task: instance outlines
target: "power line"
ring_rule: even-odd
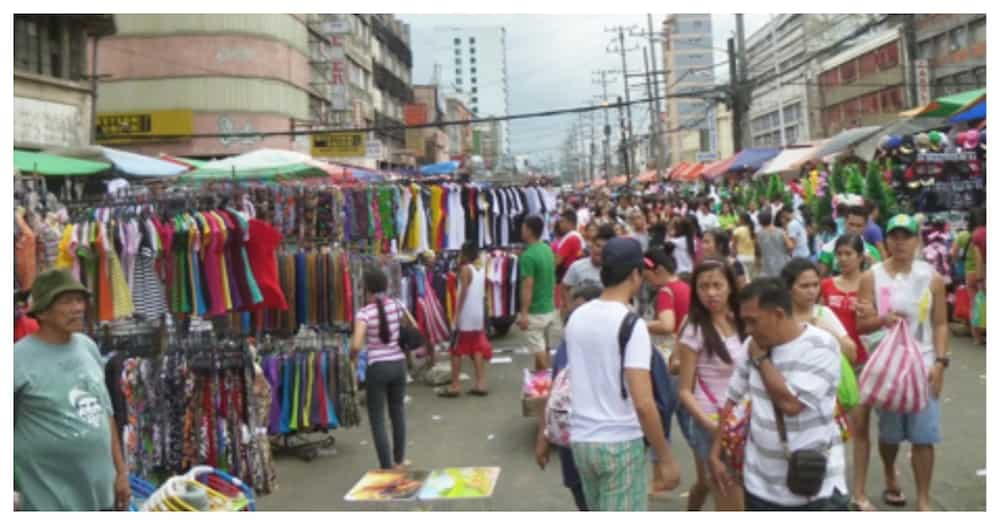
[[[626,107],[631,104],[648,104],[653,98],[632,100],[629,104],[622,102],[610,102],[606,104],[542,111],[494,117],[486,117],[455,121],[446,121],[413,125],[399,125],[393,124],[355,128],[330,128],[272,131],[221,133],[165,134],[137,136],[131,135],[107,135],[100,138],[106,140],[125,138],[140,141],[152,141],[173,139],[236,137],[304,136],[342,132],[370,132],[379,131],[436,128],[451,126],[461,126],[526,119],[548,117]],[[710,89],[670,95],[662,95],[660,99],[675,98],[712,98],[721,97],[722,88],[714,87]]]

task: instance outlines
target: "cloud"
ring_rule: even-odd
[[[594,71],[603,69],[621,71],[620,54],[607,52],[610,43],[617,45],[617,34],[604,31],[614,26],[636,26],[641,33],[647,30],[646,14],[624,15],[401,15],[402,20],[411,25],[411,44],[414,58],[413,83],[424,83],[432,80],[435,56],[433,37],[436,26],[503,26],[507,29],[510,108],[512,114],[581,106],[601,94],[601,86],[594,83]],[[572,123],[578,119],[575,114],[539,119],[513,121],[510,126],[512,153],[539,158],[551,156],[557,158]],[[716,49],[716,63],[725,60],[726,40],[735,27],[734,15],[714,14],[713,19],[713,45]],[[643,69],[642,47],[649,45],[648,39],[625,36],[626,49],[636,48],[626,54],[630,73],[641,73]],[[747,37],[766,22],[768,15],[750,14],[744,16]],[[608,87],[610,99],[624,94],[623,80],[619,73]],[[648,122],[648,118],[639,116],[647,109],[633,106],[633,119],[637,122]],[[660,31],[665,15],[653,15],[654,31]],[[717,78],[728,77],[728,70],[724,67],[717,71]],[[596,125],[598,132],[604,116],[597,114]],[[662,49],[657,47],[656,58],[662,62]],[[612,126],[617,128],[617,114],[612,114]],[[642,78],[631,78],[629,82],[642,83]],[[643,95],[642,91],[632,91],[632,95]]]

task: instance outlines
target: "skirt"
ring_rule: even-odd
[[[472,356],[477,354],[482,355],[484,359],[492,359],[492,347],[486,335],[485,331],[459,331],[455,344],[452,350],[452,355],[457,356]]]

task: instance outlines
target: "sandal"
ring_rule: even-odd
[[[906,500],[905,496],[901,490],[885,489],[882,494],[883,502],[890,506],[899,507],[904,507],[906,504]]]
[[[486,390],[470,389],[467,393],[474,396],[484,397],[488,396],[488,391]]]
[[[859,502],[858,500],[852,499],[849,506],[852,511],[872,512],[878,510],[867,498],[864,500]]]
[[[454,391],[447,389],[441,389],[437,391],[438,397],[447,398],[457,398],[461,396],[461,391]]]

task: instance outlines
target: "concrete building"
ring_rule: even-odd
[[[903,58],[903,41],[901,28],[887,29],[880,35],[822,62],[819,75],[820,91],[821,125],[824,136],[832,136],[845,129],[866,126],[888,124],[898,119],[898,113],[906,109],[906,70]]]
[[[440,76],[439,81],[445,96],[460,99],[476,117],[505,116],[510,113],[507,59],[507,37],[505,27],[437,27],[434,34],[435,63]],[[510,152],[508,122],[502,122],[499,127],[498,147],[500,155],[505,156]]]
[[[123,139],[109,141],[120,147],[149,155],[162,153],[203,158],[229,156],[260,148],[277,148],[309,152],[309,137],[273,136],[224,136],[229,133],[299,129],[329,121],[329,93],[315,87],[316,76],[310,63],[315,61],[309,45],[319,39],[312,35],[305,15],[279,14],[115,14],[119,33],[98,42],[100,84],[98,102],[99,136],[127,136]],[[193,134],[223,134],[219,137],[183,138],[151,142],[142,135]],[[140,130],[137,121],[146,124]]]
[[[663,46],[663,56],[667,90],[668,95],[711,89],[715,83],[711,14],[671,14],[663,22],[664,41]],[[691,162],[716,156],[715,136],[712,124],[714,120],[714,104],[695,98],[668,98],[665,105],[666,155],[667,166],[683,161]]]
[[[914,18],[916,49],[916,60],[926,60],[930,79],[930,95],[932,99],[951,94],[986,87],[986,14],[916,14]]]
[[[424,165],[442,162],[449,160],[449,136],[443,126],[406,129],[406,146],[408,151],[415,156],[418,164]],[[446,108],[437,85],[416,85],[414,89],[414,103],[406,105],[406,125],[417,125],[439,123],[445,120]]]
[[[449,138],[449,154],[452,160],[464,160],[472,151],[473,132],[471,123],[464,125],[453,125],[446,128]],[[471,120],[472,113],[461,100],[449,97],[445,99],[446,109],[446,120],[450,122]]]
[[[744,144],[749,147],[777,147],[782,145],[782,127],[784,127],[784,144],[806,143],[824,137],[820,123],[817,78],[820,62],[832,54],[816,55],[868,22],[876,15],[838,14],[783,14],[774,17],[746,39],[747,76],[751,80],[768,78],[772,79],[754,87],[748,115],[749,129],[745,131]]]
[[[88,40],[114,34],[116,27],[112,15],[14,15],[13,82],[13,140],[15,148],[40,149],[83,146],[92,143],[93,118],[93,84],[87,79],[92,75],[90,58],[86,53]]]

